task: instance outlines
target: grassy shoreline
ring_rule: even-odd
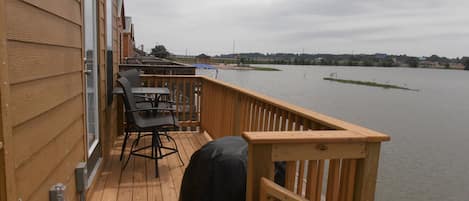
[[[259,67],[252,66],[248,67],[253,69],[251,70],[264,71],[281,71],[280,69],[269,67]]]
[[[413,89],[390,84],[384,84],[375,82],[367,81],[351,80],[341,79],[329,77],[324,77],[323,80],[325,80],[343,83],[350,84],[362,85],[366,86],[377,87],[388,89],[398,89],[412,91],[420,91],[417,89]]]

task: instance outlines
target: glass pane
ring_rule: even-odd
[[[86,102],[87,136],[87,140],[88,154],[91,155],[96,147],[99,141],[99,134],[98,101],[98,85],[97,44],[97,25],[96,0],[84,0],[84,15],[85,45],[85,60]]]
[[[112,50],[113,40],[112,36],[113,26],[112,28],[113,10],[113,0],[107,0],[106,5],[106,34],[107,43],[106,41],[107,50],[113,51]]]

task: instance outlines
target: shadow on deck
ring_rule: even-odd
[[[124,162],[119,161],[120,151],[123,139],[123,137],[119,137],[113,147],[111,152],[110,159],[103,166],[103,171],[97,177],[94,185],[88,195],[88,200],[97,201],[177,201],[185,168],[188,165],[191,155],[203,145],[209,141],[208,136],[197,132],[174,132],[169,135],[174,137],[178,145],[178,147],[185,165],[183,166],[178,159],[176,154],[171,155],[163,159],[159,160],[159,168],[160,178],[155,178],[155,169],[153,160],[140,157],[132,157],[129,162],[126,169],[122,170],[121,167]],[[149,137],[140,142],[142,145],[151,143]],[[128,155],[129,148],[125,151]],[[130,139],[130,142],[134,139]]]

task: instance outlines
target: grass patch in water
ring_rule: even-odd
[[[397,89],[413,91],[420,91],[417,89],[413,89],[390,84],[386,84],[368,81],[351,80],[341,79],[330,77],[324,77],[323,79],[325,80],[337,82],[342,83],[352,84],[368,86],[385,88],[386,89]]]
[[[253,69],[251,70],[264,71],[281,71],[280,69],[268,67],[257,67],[251,66],[249,67]]]

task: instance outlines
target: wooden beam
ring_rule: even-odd
[[[13,201],[17,200],[16,197],[16,182],[15,178],[14,153],[11,116],[10,111],[10,88],[8,68],[7,40],[6,9],[6,0],[0,0],[0,138],[3,142],[3,148],[0,152],[0,200]]]
[[[380,150],[380,143],[368,143],[366,149],[366,158],[359,160],[358,159],[356,177],[356,182],[354,190],[354,201],[372,201],[374,200],[376,184],[378,169]]]
[[[259,145],[249,144],[248,150],[248,172],[247,176],[246,197],[246,201],[255,201],[259,200],[260,184],[261,178],[264,177],[270,179],[274,179],[274,164],[270,156],[271,156],[272,146],[268,145],[261,144]]]
[[[307,201],[307,200],[292,192],[278,185],[270,180],[265,178],[261,178],[260,186],[260,201],[278,200],[283,201]],[[274,198],[276,199],[271,199]]]

